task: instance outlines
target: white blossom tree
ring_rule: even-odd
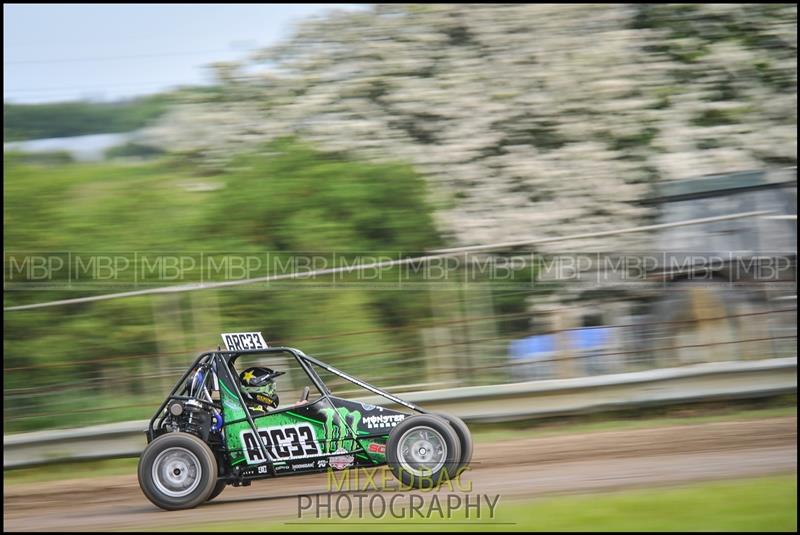
[[[498,5],[391,4],[357,12],[338,12],[303,23],[287,41],[239,64],[217,65],[221,88],[215,99],[202,98],[178,107],[146,133],[151,143],[177,151],[198,152],[220,162],[231,153],[283,135],[297,135],[330,150],[354,151],[366,158],[410,161],[429,178],[434,199],[439,201],[439,225],[455,242],[468,244],[559,235],[634,226],[649,215],[636,201],[649,196],[656,181],[796,162],[796,4],[787,5]],[[638,234],[601,240],[554,244],[549,250],[641,248]]]

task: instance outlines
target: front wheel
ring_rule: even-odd
[[[429,414],[421,414],[406,418],[391,431],[386,446],[386,458],[392,472],[402,483],[414,488],[428,489],[437,486],[448,478],[455,476],[460,462],[460,441],[452,427],[441,417]]]
[[[140,487],[147,498],[154,504],[162,509],[173,510],[192,508],[207,500],[217,484],[217,462],[209,446],[196,436],[181,432],[172,432],[158,437],[147,446],[141,455],[138,467],[138,476]]]
[[[461,471],[468,466],[472,459],[473,451],[473,443],[469,429],[465,423],[459,418],[452,415],[440,413],[438,415],[449,422],[459,439],[461,453],[457,471]]]
[[[227,481],[223,479],[218,480],[209,496],[206,501],[210,501],[216,498],[224,490],[227,485]]]

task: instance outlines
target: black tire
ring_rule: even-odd
[[[429,489],[435,487],[456,474],[461,456],[459,439],[456,433],[446,420],[438,416],[430,414],[421,414],[408,417],[392,429],[386,444],[386,459],[395,477],[407,486],[420,489]],[[419,440],[431,445],[426,451],[441,451],[441,458],[430,460],[437,463],[429,468],[423,462],[415,467],[411,467],[412,460],[406,458],[406,454],[410,454],[407,448],[405,454],[400,451],[403,442],[413,440],[413,432],[423,433]]]
[[[460,418],[447,414],[441,413],[437,415],[448,421],[448,422],[453,428],[459,438],[461,454],[459,462],[458,469],[460,471],[469,465],[471,461],[473,453],[473,443],[470,431],[466,424]]]
[[[217,496],[223,492],[227,485],[227,481],[223,479],[217,480],[217,482],[212,491],[210,495],[206,501],[210,501],[217,497]]]
[[[146,497],[155,505],[166,510],[190,509],[206,501],[214,489],[217,482],[218,469],[215,457],[208,445],[196,436],[181,432],[172,432],[161,436],[152,441],[141,454],[138,469],[139,484]],[[174,473],[176,477],[171,480],[169,476]],[[186,490],[180,486],[187,486]]]

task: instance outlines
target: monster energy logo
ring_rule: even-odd
[[[325,430],[325,438],[323,442],[323,448],[327,447],[327,453],[334,453],[341,447],[349,451],[355,449],[355,440],[352,434],[348,432],[348,422],[351,429],[356,430],[361,420],[361,413],[357,411],[350,411],[345,408],[325,408],[320,410],[326,417],[324,428]]]

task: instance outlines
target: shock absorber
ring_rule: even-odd
[[[178,430],[196,435],[205,441],[207,441],[211,429],[212,417],[209,410],[205,409],[201,403],[192,399],[181,402],[176,402],[170,405],[169,412],[173,417],[173,421],[177,423]]]
[[[211,430],[213,432],[221,432],[223,428],[224,422],[222,414],[218,411],[215,408],[212,413]]]

